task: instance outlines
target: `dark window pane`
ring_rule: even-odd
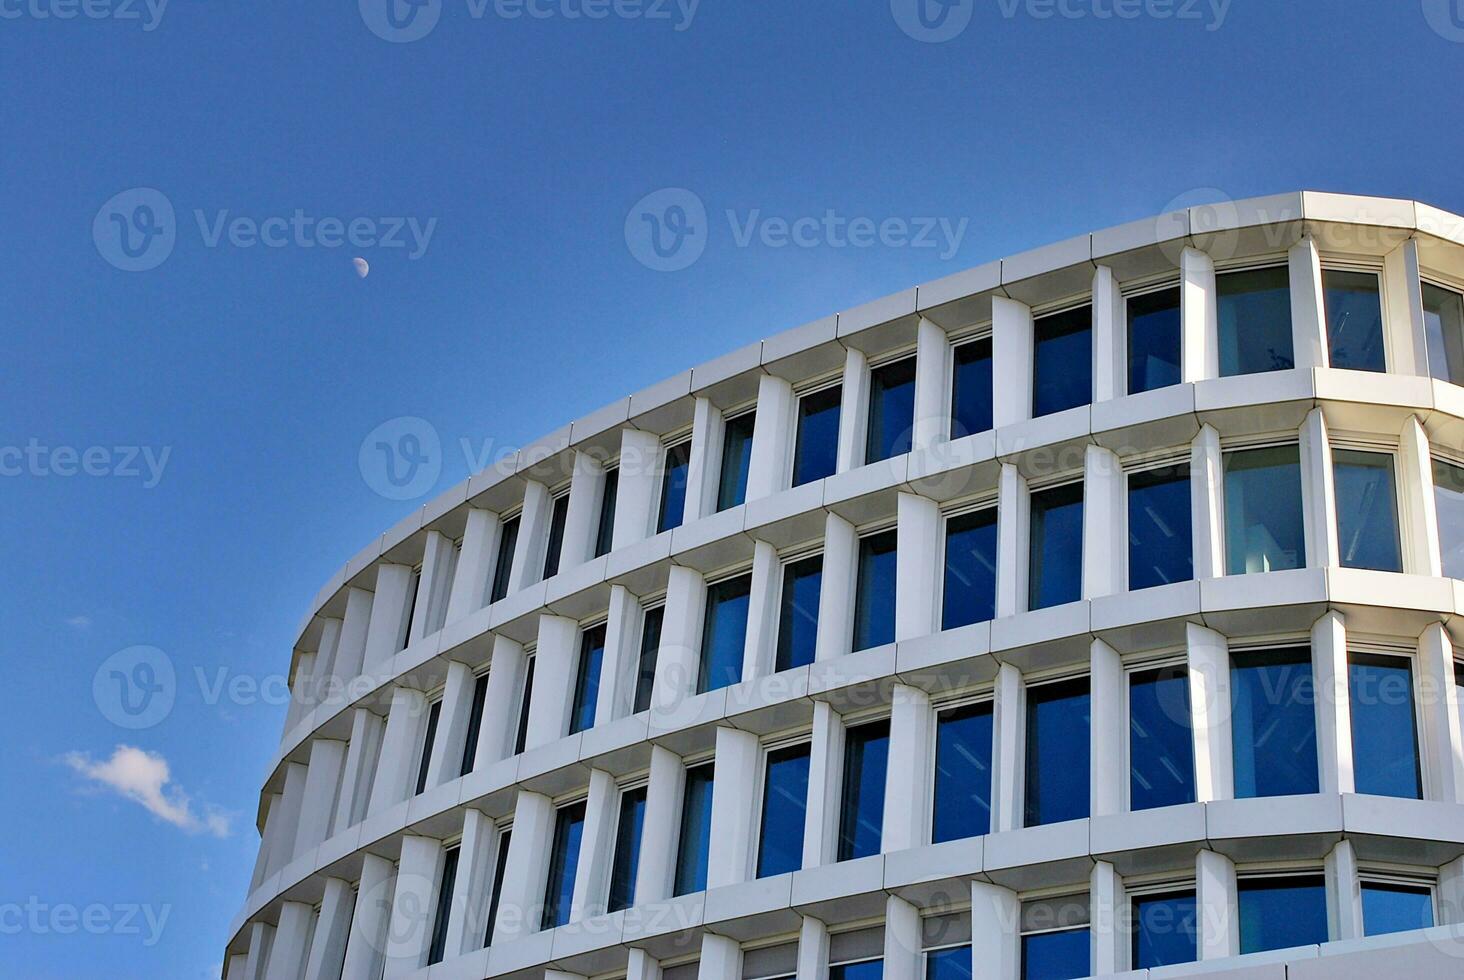
[[[511,838],[511,829],[502,832],[499,836],[498,850],[496,856],[493,883],[491,888],[489,908],[484,939],[484,946],[491,946],[501,897]]]
[[[1443,575],[1453,578],[1464,578],[1464,467],[1434,459],[1432,466]]]
[[[560,809],[557,814],[548,875],[545,891],[545,901],[540,928],[549,929],[568,924],[585,814],[585,803],[577,803]]]
[[[1286,877],[1240,880],[1238,890],[1238,901],[1241,954],[1323,943],[1329,941],[1324,881],[1320,876],[1290,876]]]
[[[1081,599],[1083,519],[1083,487],[1080,482],[1031,494],[1029,558],[1028,609],[1036,610]]]
[[[1340,557],[1343,566],[1398,572],[1402,570],[1394,479],[1393,459],[1391,455],[1338,449],[1333,452],[1333,462]]]
[[[468,721],[464,750],[460,766],[460,776],[466,775],[473,770],[482,724],[488,679],[487,673],[475,678],[474,688]]]
[[[846,734],[837,860],[842,861],[879,853],[882,835],[883,810],[889,735],[889,722],[881,721],[849,729]]]
[[[1130,809],[1135,811],[1164,806],[1194,802],[1195,794],[1188,672],[1185,666],[1175,666],[1130,674]]]
[[[1092,365],[1091,334],[1092,311],[1090,305],[1036,319],[1034,323],[1033,416],[1039,417],[1091,403]]]
[[[648,710],[651,705],[662,623],[664,615],[664,607],[660,606],[644,611],[633,714]]]
[[[1227,575],[1301,568],[1305,563],[1305,542],[1302,509],[1302,489],[1298,449],[1295,445],[1231,452],[1224,455],[1224,495]]]
[[[854,963],[831,965],[829,969],[829,980],[882,980],[882,958]]]
[[[527,731],[533,690],[535,659],[529,658],[527,662],[523,690],[520,702],[519,721],[515,741],[515,754],[522,753],[526,746]]]
[[[1143,896],[1133,900],[1134,925],[1132,948],[1132,968],[1137,970],[1197,961],[1197,899],[1193,892],[1173,894]]]
[[[925,955],[925,980],[971,980],[973,960],[970,945],[928,951]]]
[[[1130,474],[1128,478],[1128,566],[1130,591],[1193,579],[1193,549],[1191,531],[1192,509],[1190,471],[1187,464]]]
[[[488,602],[496,602],[506,597],[508,589],[520,521],[520,517],[516,516],[503,522],[500,534],[500,540],[495,560],[494,574]]]
[[[1134,394],[1180,383],[1181,331],[1181,290],[1175,287],[1127,298],[1128,344],[1128,392]]]
[[[992,429],[993,423],[992,347],[990,337],[958,345],[954,350],[953,389],[951,438],[958,438]]]
[[[1089,976],[1090,946],[1089,929],[1084,928],[1021,936],[1022,980],[1073,980]]]
[[[1357,793],[1417,799],[1421,798],[1421,779],[1414,705],[1411,660],[1407,657],[1352,654],[1349,659],[1349,699],[1353,741],[1353,761]]]
[[[711,822],[711,810],[713,794],[713,766],[709,764],[688,769],[684,791],[674,889],[674,896],[705,890],[706,874]]]
[[[742,504],[745,500],[755,421],[755,413],[749,412],[729,420],[725,424],[718,488],[717,512]]]
[[[1386,371],[1379,276],[1375,273],[1338,270],[1323,270],[1322,276],[1326,314],[1330,367],[1381,372]]]
[[[993,710],[990,703],[965,706],[941,713],[937,718],[936,738],[932,842],[936,843],[986,834],[990,831],[992,770]]]
[[[598,519],[594,557],[603,556],[611,550],[613,542],[613,533],[618,491],[619,469],[615,468],[605,473]]]
[[[775,671],[782,671],[812,663],[814,656],[822,578],[822,555],[816,555],[784,565],[777,641]]]
[[[433,925],[427,961],[429,965],[441,962],[444,957],[448,926],[459,859],[459,847],[452,847],[445,852],[442,872],[434,914]]]
[[[625,791],[621,795],[607,911],[615,912],[633,905],[641,842],[641,834],[648,790],[643,786]]]
[[[697,692],[703,693],[741,682],[746,633],[751,577],[744,575],[708,586],[701,649],[700,673]]]
[[[798,404],[798,423],[791,486],[797,486],[833,475],[836,468],[838,431],[840,418],[841,386],[836,386],[802,396]]]
[[[406,613],[401,622],[399,635],[396,648],[399,652],[407,647],[411,633],[412,622],[416,612],[417,604],[417,599],[421,578],[421,571],[414,571],[411,576],[408,591],[408,603]]]
[[[761,831],[757,865],[757,877],[761,878],[801,869],[809,771],[810,749],[809,744],[801,744],[768,753],[761,816]]]
[[[420,755],[415,788],[415,794],[419,795],[425,791],[427,782],[430,760],[434,745],[441,712],[441,700],[430,703],[429,707],[426,728]]]
[[[1217,294],[1220,372],[1222,377],[1289,369],[1294,366],[1289,273],[1284,266],[1217,275]]]
[[[553,500],[550,527],[542,578],[546,579],[558,574],[568,508],[569,498],[567,493]]]
[[[1424,283],[1422,289],[1427,353],[1430,375],[1439,380],[1456,383],[1464,379],[1464,299],[1455,291]]]
[[[1365,936],[1373,936],[1429,928],[1435,925],[1432,893],[1428,887],[1363,881],[1361,888]]]
[[[570,735],[591,728],[595,722],[601,669],[607,628],[603,624],[587,630],[583,633],[574,693],[571,708]]]
[[[946,525],[942,622],[942,629],[950,629],[994,619],[995,606],[997,554],[997,508],[987,508],[949,518]]]
[[[910,452],[913,421],[916,360],[911,357],[871,370],[871,377],[865,462],[871,463]]]
[[[865,537],[860,540],[853,646],[855,652],[893,642],[896,595],[897,531],[890,530]]]
[[[1029,827],[1088,817],[1090,796],[1089,752],[1090,748],[1090,701],[1088,680],[1083,678],[1034,687],[1027,692],[1025,826]]]
[[[1232,655],[1232,730],[1235,797],[1246,798],[1317,793],[1319,787],[1314,706],[1315,695],[1309,648],[1241,652]]]
[[[668,448],[666,452],[657,529],[658,533],[678,527],[683,524],[691,445],[688,441]]]

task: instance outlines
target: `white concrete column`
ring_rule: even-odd
[[[1191,623],[1186,625],[1187,663],[1192,733],[1194,741],[1196,800],[1201,803],[1234,798],[1234,789],[1231,721],[1230,664],[1227,638],[1215,631]]]
[[[684,524],[715,513],[724,436],[724,415],[708,398],[699,396],[695,399],[692,438],[688,468]]]
[[[1126,811],[1129,776],[1127,765],[1126,737],[1129,728],[1125,710],[1127,678],[1120,654],[1104,641],[1095,638],[1090,645],[1091,674],[1090,679],[1090,808],[1093,817],[1116,815]]]
[[[833,863],[836,858],[845,730],[841,718],[828,702],[820,700],[813,703],[807,807],[805,821],[802,867],[810,868]]]
[[[378,980],[384,965],[391,915],[396,869],[392,862],[378,855],[367,853],[363,855],[363,863],[344,960],[341,980]]]
[[[1111,862],[1099,860],[1095,862],[1090,875],[1090,962],[1093,976],[1110,976],[1128,969],[1130,933],[1120,927],[1121,914],[1124,904],[1124,892],[1121,878]]]
[[[1290,279],[1294,355],[1296,368],[1325,367],[1329,365],[1327,342],[1325,308],[1319,255],[1315,240],[1309,235],[1289,249],[1288,260]]]
[[[259,831],[260,839],[249,887],[251,892],[260,885],[267,875],[269,869],[272,838],[270,830],[270,815],[280,807],[280,794],[265,793],[261,805],[264,815]]]
[[[912,903],[891,894],[886,900],[882,980],[923,980],[923,965],[920,912]]]
[[[340,792],[331,832],[338,832],[354,826],[366,816],[385,732],[385,720],[365,708],[356,708],[352,716],[352,731],[348,745]]]
[[[1299,451],[1307,567],[1334,567],[1340,564],[1337,526],[1335,489],[1330,442],[1322,409],[1316,408],[1308,415],[1299,432]]]
[[[493,876],[502,836],[494,822],[479,810],[469,808],[464,811],[463,835],[459,847],[459,861],[453,891],[453,905],[444,944],[446,958],[474,951],[483,945],[493,884]]]
[[[1025,710],[1025,683],[1019,670],[1011,663],[1003,663],[999,668],[995,685],[993,728],[992,832],[1020,829],[1024,824],[1023,801]]]
[[[791,478],[790,470],[796,426],[796,396],[788,380],[764,373],[760,378],[752,447],[749,461],[747,501],[764,498],[787,488]]]
[[[1033,321],[1030,306],[1002,296],[994,296],[992,302],[992,365],[994,426],[998,428],[1030,419],[1033,399]]]
[[[917,326],[917,354],[913,418],[912,451],[926,451],[949,437],[951,417],[951,394],[948,389],[951,370],[951,345],[947,333],[934,323],[922,317]]]
[[[659,962],[648,954],[644,949],[631,947],[628,952],[626,980],[661,980],[662,972]]]
[[[1324,865],[1326,885],[1329,937],[1331,941],[1358,939],[1365,936],[1361,891],[1357,860],[1351,841],[1345,839],[1338,842],[1327,856]]]
[[[1000,469],[998,489],[998,568],[996,588],[996,616],[1000,619],[1026,610],[1028,589],[1027,575],[1030,510],[1030,496],[1026,482],[1013,464],[1003,463]]]
[[[560,561],[560,570],[567,570],[589,561],[593,556],[598,526],[599,509],[605,484],[605,471],[599,460],[587,453],[575,451],[571,484]]]
[[[367,636],[364,669],[368,672],[381,672],[393,655],[404,648],[413,572],[410,566],[388,563],[378,566],[377,582]]]
[[[749,880],[755,847],[753,836],[759,769],[763,757],[756,734],[727,727],[718,727],[716,731],[716,790],[713,794],[707,876],[707,888],[713,888]]]
[[[1119,458],[1110,450],[1090,444],[1085,451],[1083,499],[1082,594],[1087,600],[1127,591],[1127,481]]]
[[[606,645],[603,653],[596,716],[598,720],[608,721],[628,716],[632,713],[639,668],[640,643],[643,625],[643,612],[639,598],[620,585],[611,585],[606,628]]]
[[[1388,369],[1393,372],[1421,377],[1429,376],[1417,241],[1409,238],[1384,257],[1385,334],[1389,353]]]
[[[341,878],[327,878],[325,885],[324,895],[304,974],[304,980],[333,980],[340,976],[343,967],[356,897],[351,883]]]
[[[257,921],[251,924],[249,948],[244,972],[248,980],[269,980],[267,969],[274,938],[274,927],[266,923]]]
[[[751,576],[747,628],[742,676],[747,681],[774,673],[781,606],[783,579],[782,563],[775,547],[766,541],[756,540],[754,544],[753,562]]]
[[[815,660],[824,661],[849,653],[853,644],[854,614],[859,543],[856,530],[851,523],[831,512],[826,516],[823,562],[818,619],[815,644]]]
[[[1416,416],[1409,416],[1400,433],[1397,478],[1401,492],[1400,532],[1405,572],[1438,578],[1443,576],[1442,561],[1430,443]]]
[[[641,848],[638,860],[634,901],[636,905],[659,902],[671,897],[676,856],[675,851],[685,786],[686,769],[680,757],[665,748],[652,744],[646,804],[642,822],[642,841],[661,842],[665,846],[645,846]]]
[[[296,855],[294,846],[304,798],[308,772],[305,764],[289,763],[285,767],[284,785],[279,806],[271,808],[266,829],[269,836],[269,862],[266,876],[277,872],[291,861]]]
[[[695,694],[699,676],[700,647],[707,590],[705,581],[700,573],[689,567],[673,565],[668,572],[668,584],[660,645],[653,684],[653,706],[660,711],[669,711],[685,699]]]
[[[282,904],[265,975],[268,980],[298,980],[304,970],[314,922],[314,906],[300,902],[287,901]]]
[[[1192,538],[1194,570],[1197,580],[1224,576],[1226,554],[1223,518],[1224,512],[1223,495],[1224,483],[1223,460],[1218,433],[1212,426],[1204,424],[1191,444],[1190,466],[1192,498]]]
[[[937,631],[939,609],[943,585],[942,580],[944,549],[941,539],[941,515],[939,505],[934,499],[901,491],[897,496],[897,553],[895,637],[897,641],[925,636]]]
[[[331,834],[333,820],[338,803],[337,795],[347,755],[348,743],[340,740],[318,738],[312,741],[294,847],[295,854],[302,854],[326,840]]]
[[[574,693],[580,636],[577,622],[564,617],[541,615],[535,657],[535,671],[526,742],[526,750],[550,743],[566,735]]]
[[[420,581],[417,604],[419,623],[413,623],[413,641],[433,634],[446,625],[448,609],[460,554],[453,540],[437,531],[428,531],[426,540],[422,576]]]
[[[742,980],[742,950],[737,941],[728,937],[709,932],[703,934],[697,974],[697,980]]]
[[[367,590],[351,587],[347,589],[346,606],[337,648],[337,655],[332,666],[332,672],[340,684],[345,685],[363,672],[365,652],[375,594]]]
[[[612,540],[613,548],[618,549],[645,539],[653,534],[659,500],[663,449],[659,437],[652,433],[627,428],[623,433],[618,482],[617,501]]]
[[[499,634],[494,640],[488,683],[485,692],[484,710],[474,762],[474,771],[479,771],[511,755],[514,747],[518,718],[517,707],[528,667],[528,658],[521,644]]]
[[[836,472],[842,473],[865,465],[867,426],[871,376],[867,359],[862,351],[850,347],[847,351],[841,394],[840,423],[837,446]]]
[[[525,482],[525,492],[514,557],[509,578],[509,595],[540,581],[541,582],[554,503],[549,488],[539,481],[529,480]]]
[[[1238,955],[1240,950],[1236,871],[1233,862],[1223,854],[1209,850],[1201,850],[1196,857],[1196,903],[1199,935],[1197,943],[1200,961],[1208,961]]]
[[[248,980],[248,963],[249,957],[247,952],[230,955],[227,960],[226,970],[224,976],[224,980]]]
[[[456,622],[483,607],[487,601],[502,525],[499,514],[480,508],[469,508],[461,551],[454,576],[446,614],[446,622]]]
[[[1185,246],[1181,255],[1181,380],[1186,383],[1219,377],[1218,331],[1218,310],[1215,267],[1211,256],[1197,249]]]
[[[495,943],[509,942],[538,931],[545,897],[545,889],[557,814],[551,799],[541,794],[520,790],[517,797],[513,826],[494,931]]]
[[[1439,925],[1457,925],[1464,924],[1464,857],[1460,857],[1439,868],[1436,920]]]
[[[889,759],[900,761],[888,769],[885,791],[882,851],[888,853],[924,846],[930,842],[935,714],[927,691],[897,683],[892,689],[891,700]]]
[[[827,980],[829,971],[830,942],[828,929],[825,923],[818,919],[806,915],[801,918],[796,974],[796,980]]]
[[[436,733],[429,760],[426,785],[430,789],[460,777],[463,754],[467,741],[473,696],[477,680],[470,665],[457,661],[448,662],[444,691]]]
[[[1417,656],[1416,700],[1420,708],[1428,786],[1425,798],[1446,803],[1464,802],[1464,734],[1461,730],[1460,711],[1455,683],[1455,663],[1452,643],[1443,624],[1433,623],[1426,627],[1418,639]]]
[[[371,793],[368,815],[377,814],[407,799],[413,784],[428,712],[428,700],[422,692],[400,687],[394,690]]]
[[[1350,711],[1348,656],[1344,617],[1333,610],[1313,624],[1311,645],[1316,717],[1320,793],[1325,794],[1349,794],[1355,792]]]
[[[603,770],[591,768],[589,776],[585,821],[582,830],[572,898],[570,920],[575,922],[606,913],[617,826],[620,794],[613,775]]]
[[[984,881],[974,880],[970,883],[971,891],[971,944],[973,963],[972,980],[1019,980],[1021,967],[1020,904],[1016,891]]]
[[[311,695],[316,685],[315,679],[317,655],[314,651],[303,651],[295,662],[295,668],[288,686],[290,695],[283,732],[287,733],[292,730],[311,704]]]
[[[1093,399],[1095,403],[1127,395],[1126,361],[1127,335],[1124,299],[1120,285],[1111,267],[1098,265],[1094,273],[1092,312]]]
[[[425,965],[432,936],[435,909],[444,862],[445,849],[438,839],[408,834],[403,839],[393,896],[384,975],[387,980],[408,975]]]
[[[337,696],[337,688],[341,685],[334,678],[342,621],[336,618],[323,618],[321,636],[316,656],[313,683],[307,700],[311,706],[319,705]]]

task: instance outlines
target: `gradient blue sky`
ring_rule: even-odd
[[[349,556],[416,505],[373,493],[356,453],[373,426],[403,414],[428,419],[444,443],[439,492],[469,471],[458,440],[496,449],[530,440],[631,390],[784,328],[1015,251],[1157,212],[1178,197],[1240,197],[1304,188],[1414,197],[1464,212],[1458,93],[1464,50],[1443,1],[1278,3],[1234,0],[1220,21],[1207,1],[1189,18],[1097,18],[1093,1],[1067,0],[1073,19],[1015,0],[965,0],[970,25],[946,43],[923,43],[901,31],[888,0],[814,4],[702,0],[689,24],[673,4],[669,20],[568,18],[558,0],[547,18],[472,17],[467,0],[443,0],[435,30],[411,44],[380,40],[353,3],[172,2],[150,31],[142,20],[39,17],[66,0],[0,0],[0,449],[108,447],[91,468],[110,471],[127,460],[111,446],[169,452],[161,478],[69,475],[66,455],[44,454],[1,477],[0,649],[4,652],[3,842],[0,846],[0,975],[44,978],[214,977],[255,858],[257,789],[283,724],[282,705],[209,695],[220,674],[258,683],[286,668],[297,622],[315,591]],[[299,209],[314,217],[437,219],[427,250],[209,244],[194,218],[289,216]],[[738,245],[724,213],[747,216],[969,219],[957,248]],[[665,187],[690,188],[711,212],[705,254],[682,272],[653,272],[627,247],[625,219],[642,196]],[[151,272],[124,272],[105,261],[92,227],[105,201],[132,187],[157,188],[177,210],[175,250]],[[154,726],[118,727],[93,697],[92,679],[108,656],[139,643],[163,650],[178,674],[176,704]],[[161,758],[171,776],[150,808],[116,791],[124,776],[142,793]],[[130,905],[168,914],[154,944],[144,918],[122,923]],[[94,929],[69,932],[65,910],[91,907]],[[357,253],[373,265],[364,281],[351,270]]]

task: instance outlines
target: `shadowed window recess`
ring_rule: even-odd
[[[545,899],[540,929],[549,929],[568,924],[585,817],[585,803],[579,802],[560,808],[557,813],[545,891]]]
[[[780,605],[775,664],[775,671],[782,671],[811,664],[814,658],[822,580],[822,555],[814,555],[786,563],[782,569],[783,576]]]
[[[1324,878],[1320,875],[1284,875],[1241,879],[1238,883],[1238,903],[1241,954],[1325,943],[1328,939],[1328,922]]]
[[[991,831],[992,752],[993,742],[993,705],[989,702],[958,707],[941,712],[936,721],[932,832],[932,843],[983,835]]]
[[[1082,586],[1083,486],[1080,481],[1031,494],[1028,581],[1028,610],[1036,610],[1079,600]]]
[[[802,866],[804,827],[807,804],[810,752],[810,744],[805,743],[767,752],[766,759],[756,876],[760,878],[798,870]]]
[[[987,507],[982,509],[949,517],[946,521],[941,629],[948,630],[995,618],[995,607],[997,572],[997,508]]]
[[[1181,380],[1181,291],[1177,286],[1126,297],[1128,393],[1135,394],[1178,384]]]
[[[989,336],[957,345],[953,352],[952,401],[950,438],[955,439],[993,429],[992,343]]]
[[[673,894],[678,896],[704,890],[706,886],[707,863],[709,850],[714,780],[714,770],[712,762],[687,768],[683,798]]]
[[[1131,473],[1128,477],[1128,578],[1131,591],[1193,579],[1192,502],[1190,470],[1186,463],[1172,466]]]
[[[606,635],[606,624],[601,624],[585,630],[582,634],[576,674],[576,680],[571,707],[569,735],[594,727]]]
[[[593,557],[597,558],[609,553],[612,548],[616,506],[618,497],[619,467],[605,471],[596,528],[596,536]]]
[[[633,714],[648,710],[651,706],[664,612],[664,605],[644,610],[643,616],[633,708]]]
[[[489,603],[496,602],[507,596],[520,523],[520,517],[516,515],[502,522],[493,576],[489,594]]]
[[[696,693],[704,693],[738,683],[742,680],[743,659],[745,646],[751,579],[749,575],[741,575],[708,586],[701,647],[700,672]]]
[[[795,487],[827,477],[835,472],[837,460],[837,447],[842,387],[837,385],[805,394],[798,401],[797,424],[791,485]]]
[[[889,725],[888,720],[868,723],[849,729],[845,735],[842,789],[839,823],[839,834],[836,860],[843,861],[879,853],[882,836],[885,781],[888,761]]]
[[[647,792],[645,786],[622,790],[620,802],[613,855],[607,911],[612,913],[633,905]]]
[[[1216,278],[1220,372],[1223,377],[1291,369],[1294,365],[1292,322],[1289,271],[1285,265],[1219,274]]]
[[[896,596],[897,530],[892,529],[860,538],[859,545],[854,622],[853,651],[856,652],[893,642]]]
[[[684,519],[691,447],[691,442],[687,440],[667,448],[665,455],[657,529],[658,533],[680,527]]]
[[[1088,677],[1033,686],[1027,692],[1024,811],[1024,826],[1029,827],[1083,818],[1089,815],[1090,694]]]
[[[748,475],[750,465],[755,419],[755,412],[746,412],[726,421],[724,427],[722,454],[719,471],[716,508],[718,512],[740,505],[745,501]]]
[[[542,578],[547,579],[558,574],[563,546],[570,494],[566,491],[553,499],[549,534],[546,549]]]
[[[1089,404],[1092,399],[1092,353],[1091,334],[1092,306],[1084,306],[1035,319],[1033,326],[1033,395],[1032,414],[1034,418]]]
[[[913,423],[916,359],[908,357],[873,369],[870,373],[870,387],[865,459],[866,465],[910,452]]]

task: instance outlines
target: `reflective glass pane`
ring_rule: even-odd
[[[942,629],[949,629],[994,619],[995,609],[997,550],[997,508],[984,509],[951,517],[946,522]]]
[[[1222,274],[1216,277],[1220,367],[1221,377],[1289,369],[1294,366],[1289,273],[1285,265],[1268,268]]]
[[[1364,881],[1362,885],[1362,900],[1365,935],[1372,936],[1430,928],[1435,925],[1432,892],[1428,887]]]
[[[750,576],[744,575],[708,586],[701,649],[700,674],[697,691],[703,693],[741,682],[750,588]]]
[[[1137,897],[1132,901],[1134,918],[1132,948],[1132,968],[1137,970],[1197,961],[1197,917],[1196,896],[1191,892]]]
[[[605,473],[601,497],[601,502],[597,525],[596,540],[593,557],[599,557],[609,553],[612,547],[614,522],[618,493],[619,469],[615,468]]]
[[[842,861],[879,853],[881,844],[885,781],[888,755],[889,722],[881,721],[852,728],[846,732],[837,860]]]
[[[972,951],[970,946],[959,946],[925,952],[925,980],[970,980],[972,973]]]
[[[937,718],[932,841],[936,843],[987,834],[991,827],[990,812],[992,773],[993,709],[990,703],[965,706],[940,713]]]
[[[1085,306],[1034,320],[1033,417],[1038,417],[1091,403],[1092,394],[1091,307]]]
[[[758,878],[790,872],[801,868],[808,785],[810,746],[806,743],[767,753],[757,870]]]
[[[911,357],[871,370],[865,462],[871,463],[910,452],[913,421],[916,359]]]
[[[1444,575],[1453,578],[1464,578],[1464,468],[1435,458],[1432,464],[1435,500]]]
[[[717,508],[719,512],[741,504],[745,501],[747,481],[750,462],[755,420],[755,413],[748,412],[727,421],[724,428],[724,436],[718,488]]]
[[[605,644],[606,628],[603,624],[585,631],[582,637],[575,688],[571,709],[570,734],[586,730],[594,726],[599,689],[600,674]]]
[[[546,579],[558,574],[568,508],[569,497],[567,493],[553,499],[549,535],[546,548],[544,568],[542,577]]]
[[[1032,494],[1030,508],[1029,572],[1028,581],[1028,610],[1035,610],[1078,600],[1081,596],[1083,517],[1083,485],[1074,483]]]
[[[1025,818],[1024,825],[1028,827],[1087,817],[1089,813],[1090,776],[1089,769],[1090,732],[1090,701],[1088,679],[1084,678],[1032,687],[1027,693]]]
[[[1132,394],[1174,385],[1180,382],[1181,326],[1181,294],[1178,286],[1127,298],[1126,307],[1128,326],[1128,391]]]
[[[878,959],[852,963],[832,965],[829,969],[829,980],[882,980],[882,971],[883,961]]]
[[[1402,570],[1393,461],[1391,454],[1339,450],[1333,451],[1333,463],[1340,558],[1344,566],[1397,572]]]
[[[896,589],[897,533],[894,529],[860,538],[853,646],[854,652],[893,642]]]
[[[1302,491],[1298,449],[1295,445],[1231,452],[1224,455],[1224,495],[1227,575],[1301,568],[1305,563],[1305,544],[1302,505]]]
[[[643,786],[624,791],[621,796],[607,910],[613,912],[629,907],[633,903],[647,793],[647,788]]]
[[[657,529],[658,533],[678,527],[683,523],[687,482],[689,474],[690,441],[670,447],[666,451]]]
[[[840,414],[841,386],[835,386],[800,397],[798,405],[798,421],[792,477],[792,486],[797,486],[833,475],[836,467],[838,430]]]
[[[711,811],[714,782],[714,769],[710,763],[687,770],[681,818],[677,861],[674,885],[674,895],[681,895],[704,890],[706,886],[706,875],[711,823]]]
[[[1319,788],[1314,705],[1315,696],[1309,648],[1234,653],[1231,658],[1233,768],[1235,797],[1246,798],[1317,793]]]
[[[585,803],[578,803],[560,809],[557,814],[541,926],[543,930],[568,924],[585,814]]]
[[[648,710],[651,704],[664,610],[663,605],[644,611],[635,696],[633,712],[638,713]]]
[[[496,602],[506,597],[508,588],[520,521],[520,517],[516,516],[503,522],[495,562],[494,574],[489,596],[489,602]]]
[[[1382,317],[1380,279],[1376,273],[1329,269],[1322,272],[1328,338],[1330,367],[1381,372],[1386,371]]]
[[[814,656],[822,578],[822,555],[816,555],[784,565],[777,641],[775,670],[782,671],[813,663]]]
[[[1288,876],[1284,877],[1240,880],[1238,888],[1241,954],[1323,943],[1329,941],[1324,881],[1320,876]]]
[[[989,430],[993,427],[992,358],[990,337],[956,346],[954,354],[951,438],[956,439],[968,435]]]
[[[1353,765],[1357,793],[1416,799],[1422,798],[1411,661],[1408,657],[1353,653],[1349,658],[1349,700],[1353,737]]]
[[[1023,980],[1076,980],[1090,975],[1090,936],[1087,928],[1026,935],[1021,937],[1022,969]]]
[[[1193,742],[1191,727],[1188,670],[1184,665],[1131,673],[1129,695],[1130,717],[1130,810],[1139,810],[1193,802],[1195,798]]]
[[[1457,383],[1464,379],[1464,299],[1455,291],[1424,283],[1422,289],[1428,362],[1431,376],[1439,380]]]
[[[1129,474],[1128,480],[1128,566],[1130,591],[1193,579],[1192,510],[1190,472],[1187,464]]]

